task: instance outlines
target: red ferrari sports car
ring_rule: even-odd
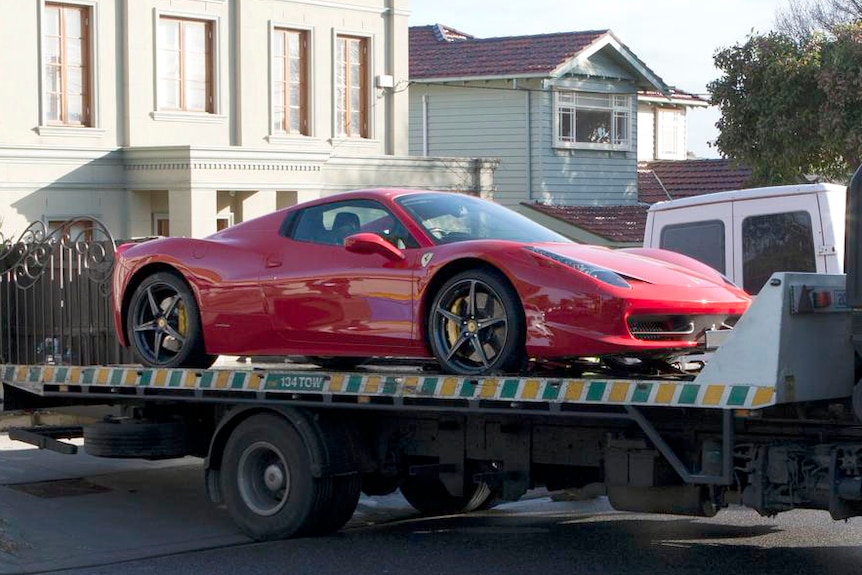
[[[115,325],[121,343],[131,346],[140,363],[158,367],[208,367],[219,354],[250,356],[305,356],[347,367],[373,357],[435,358],[444,371],[462,374],[502,373],[520,370],[528,360],[545,363],[570,362],[587,357],[633,361],[667,357],[701,345],[705,330],[730,326],[747,309],[751,298],[713,269],[679,254],[657,250],[615,250],[575,243],[496,203],[461,194],[438,192],[386,189],[348,192],[284,209],[234,226],[203,239],[168,237],[119,247],[113,282]]]

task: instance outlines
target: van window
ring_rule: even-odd
[[[775,271],[816,272],[816,266],[811,218],[807,211],[798,211],[785,213],[751,216],[743,219],[742,230],[743,287],[749,293],[756,294]]]
[[[664,226],[661,232],[660,243],[661,248],[681,253],[698,260],[714,268],[722,273],[726,273],[725,258],[725,232],[724,223],[720,220],[705,221]]]

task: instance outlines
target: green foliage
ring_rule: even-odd
[[[844,160],[850,168],[855,168],[862,160],[862,26],[856,25],[841,26],[834,30],[834,40],[824,47],[820,77],[820,89],[827,95],[821,107],[820,126],[822,136],[832,141],[835,154]]]
[[[715,64],[724,74],[710,84],[711,103],[718,106],[721,113],[717,126],[721,132],[715,143],[721,153],[750,167],[756,180],[761,183],[792,183],[801,181],[805,175],[815,174],[834,180],[846,180],[862,158],[862,25],[848,25],[835,28],[830,35],[815,35],[802,42],[785,34],[751,35],[745,43],[721,50],[715,56]]]

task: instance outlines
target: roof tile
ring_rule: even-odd
[[[668,192],[663,186],[661,181],[656,177],[655,172],[647,168],[638,167],[638,200],[643,203],[650,204],[671,199]]]
[[[739,166],[731,160],[725,159],[700,159],[698,160],[660,161],[653,161],[640,164],[639,168],[651,170],[664,186],[673,199],[721,191],[742,189],[750,185],[751,169]]]
[[[410,79],[486,77],[537,75],[548,75],[560,65],[580,52],[609,31],[607,30],[555,33],[536,35],[501,37],[481,39],[438,24],[409,28]]]
[[[649,206],[644,204],[617,206],[554,206],[539,204],[525,204],[533,209],[614,242],[636,243],[642,241],[647,212]]]

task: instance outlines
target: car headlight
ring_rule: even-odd
[[[598,266],[570,258],[550,251],[535,247],[528,247],[529,250],[542,255],[567,266],[575,269],[600,281],[616,287],[626,288],[631,289],[631,285],[621,276],[615,272]]]

